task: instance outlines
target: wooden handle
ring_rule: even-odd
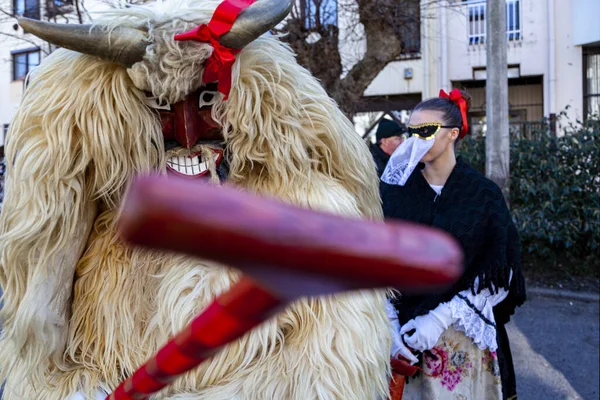
[[[390,395],[389,400],[402,400],[406,379],[406,377],[392,372],[392,375],[390,383]]]
[[[331,291],[365,288],[395,287],[405,292],[420,292],[436,290],[451,284],[460,277],[462,270],[462,254],[458,243],[446,233],[430,228],[409,223],[389,222],[372,222],[294,207],[272,199],[262,198],[231,187],[219,187],[203,182],[161,177],[145,177],[134,182],[126,199],[120,222],[122,236],[132,243],[149,247],[181,252],[233,266],[259,279],[273,275],[285,275],[291,279],[297,275],[309,291],[310,283],[320,279],[333,282]],[[274,285],[272,281],[264,283],[268,286]]]

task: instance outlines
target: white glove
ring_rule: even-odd
[[[405,343],[413,349],[421,352],[427,350],[432,349],[435,345],[444,331],[455,322],[451,310],[447,304],[443,303],[436,308],[425,315],[419,316],[409,321],[401,328],[400,333],[403,337]],[[416,330],[411,336],[406,333],[412,330]]]
[[[403,356],[406,359],[412,364],[418,363],[417,357],[407,348],[402,339],[400,335],[400,327],[396,311],[389,301],[386,302],[386,311],[389,319],[392,325],[391,330],[392,341],[391,350],[391,354],[392,358],[398,358],[399,355]]]
[[[409,361],[412,366],[418,362],[418,358],[407,348],[399,334],[397,332],[396,337],[393,336],[392,340],[392,344],[391,353],[392,357],[397,359],[400,356],[404,357],[405,359]]]

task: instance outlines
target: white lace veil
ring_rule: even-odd
[[[401,143],[391,156],[387,165],[382,175],[381,180],[387,184],[403,186],[406,182],[417,165],[434,144],[435,140],[424,140],[413,136]]]

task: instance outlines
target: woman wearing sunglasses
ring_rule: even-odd
[[[440,97],[422,101],[412,112],[408,129],[409,138],[394,152],[382,176],[381,190],[385,216],[421,223],[447,231],[461,243],[464,253],[464,275],[450,290],[433,295],[403,295],[393,300],[400,327],[395,353],[412,363],[418,362],[423,371],[407,381],[402,399],[459,399],[468,400],[516,399],[515,375],[505,326],[514,310],[525,301],[525,290],[520,261],[519,237],[499,187],[455,155],[455,144],[468,133],[467,115],[470,99],[469,94],[455,89],[448,94],[441,90]],[[418,355],[418,360],[411,353]]]

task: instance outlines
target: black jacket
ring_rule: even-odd
[[[445,292],[437,295],[402,296],[400,311],[400,323],[404,323],[418,315],[425,314],[442,302],[448,301],[460,291],[472,288],[475,278],[479,277],[481,291],[485,288],[508,288],[509,296],[498,307],[502,323],[507,322],[515,307],[521,305],[525,299],[525,289],[521,266],[519,237],[499,187],[459,158],[439,197],[431,188],[423,176],[420,169],[415,169],[404,186],[391,185],[381,182],[380,186],[385,217],[412,221],[439,228],[449,233],[459,241],[464,253],[464,274],[456,284]],[[509,275],[512,268],[513,278],[509,287]]]
[[[377,168],[378,177],[382,177],[381,176],[389,160],[390,156],[383,151],[377,143],[369,145],[370,149],[373,158],[376,164]]]

